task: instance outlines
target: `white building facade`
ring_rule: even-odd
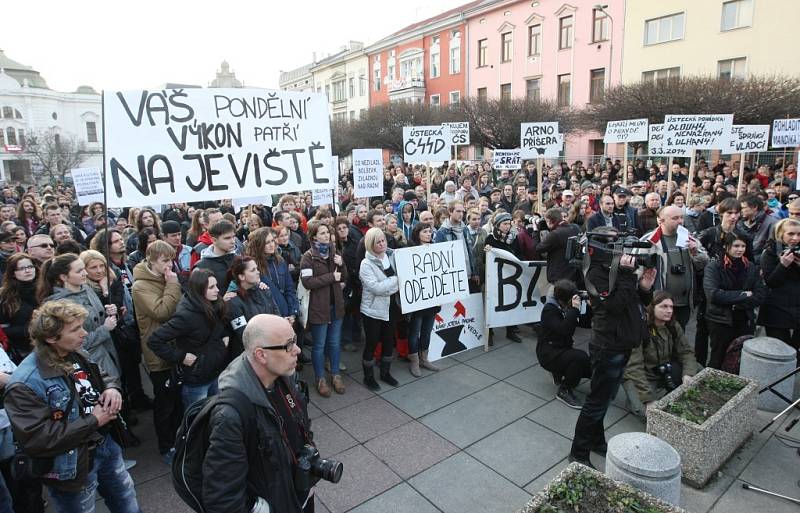
[[[368,75],[368,58],[365,52],[363,43],[351,40],[348,45],[339,52],[322,60],[311,67],[311,71],[316,92],[326,94],[329,106],[329,115],[331,120],[340,122],[353,121],[361,118],[369,107]]]
[[[72,93],[54,91],[48,88],[44,79],[33,69],[10,59],[0,49],[0,179],[9,182],[18,181],[31,184],[39,170],[36,162],[25,153],[25,140],[29,135],[51,131],[61,137],[67,137],[85,143],[86,151],[83,167],[102,167],[102,114],[101,95],[88,86],[82,86]]]

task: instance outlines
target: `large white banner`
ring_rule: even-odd
[[[794,148],[800,146],[800,118],[792,119],[777,119],[773,121],[772,138],[771,146],[775,148],[786,147]]]
[[[397,249],[394,254],[399,284],[399,291],[402,313],[408,313],[440,305],[462,299],[469,295],[468,274],[463,240],[454,241]]]
[[[469,122],[447,122],[442,124],[442,126],[448,128],[451,132],[451,141],[452,145],[469,145],[470,141]]]
[[[604,136],[603,143],[624,143],[642,141],[648,140],[648,118],[642,118],[640,119],[635,119],[612,121],[608,122]]]
[[[476,293],[455,302],[442,305],[440,312],[435,315],[434,324],[429,347],[428,357],[431,362],[477,347],[484,346],[485,336],[485,330],[483,296],[481,293]]]
[[[558,130],[558,122],[540,122],[536,123],[521,123],[520,149],[522,158],[557,158],[563,146],[563,137]]]
[[[685,157],[690,156],[691,149],[686,147],[667,147],[664,136],[664,124],[650,124],[649,127],[648,150],[648,155],[653,156],[676,156]]]
[[[733,114],[710,114],[706,115],[665,115],[664,130],[665,146],[669,148],[676,147],[683,147],[691,149],[707,149],[728,150],[730,143]]]
[[[549,285],[546,279],[546,262],[538,261],[521,261],[509,252],[493,248],[486,255],[486,283],[485,290],[487,314],[486,327],[498,327],[530,323],[539,321]]]
[[[106,181],[108,185],[108,207],[118,207],[255,196],[333,186],[327,98],[323,94],[251,89],[212,89],[105,91],[103,98]]]
[[[433,161],[446,161],[451,159],[452,134],[449,127],[442,125],[438,126],[429,126],[403,127],[403,137],[404,161],[408,163],[423,163]]]
[[[102,172],[99,168],[76,168],[70,170],[77,197],[78,205],[83,206],[90,205],[91,203],[104,201],[104,188]]]
[[[521,168],[521,164],[520,149],[514,149],[508,150],[506,149],[494,149],[493,154],[492,167],[497,170],[516,170]]]
[[[732,136],[728,153],[734,153],[757,152],[767,151],[769,140],[769,125],[732,125]]]
[[[354,149],[352,153],[353,162],[354,198],[368,197],[383,197],[383,172],[382,149]]]

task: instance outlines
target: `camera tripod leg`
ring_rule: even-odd
[[[800,504],[800,499],[793,498],[753,486],[746,483],[742,483],[742,488],[748,490],[784,499],[797,504]]]

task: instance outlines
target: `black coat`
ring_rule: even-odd
[[[245,294],[240,292],[228,302],[226,320],[232,333],[229,347],[230,359],[235,358],[244,351],[242,336],[248,321],[257,314],[266,314],[281,315],[269,289],[253,288]]]
[[[762,253],[761,264],[762,275],[768,290],[766,297],[760,309],[757,324],[770,328],[787,329],[800,329],[800,266],[794,264],[787,268],[782,265],[779,260],[779,255],[784,249],[783,245],[777,245],[774,240],[770,242]]]
[[[537,245],[535,251],[535,255],[540,258],[542,254],[547,254],[547,281],[552,284],[561,279],[567,279],[577,282],[578,273],[577,267],[571,264],[566,256],[566,247],[568,238],[579,235],[580,230],[578,226],[564,222],[555,229],[544,236]]]
[[[162,359],[177,366],[187,384],[205,384],[215,379],[224,368],[227,362],[227,349],[222,339],[226,334],[224,321],[221,319],[209,322],[199,302],[187,296],[181,299],[173,316],[150,336],[147,343],[151,350]],[[187,353],[195,354],[198,358],[192,366],[186,366],[182,363]]]
[[[652,291],[643,291],[639,289],[637,276],[631,270],[619,269],[613,291],[609,291],[609,271],[607,267],[599,265],[592,265],[587,273],[586,281],[593,284],[600,296],[591,298],[592,311],[593,315],[592,322],[593,335],[591,344],[595,346],[613,351],[628,351],[640,345],[647,332],[647,328],[644,307],[652,300]]]
[[[557,358],[565,351],[573,347],[573,335],[579,324],[579,310],[571,306],[564,309],[552,298],[548,298],[547,302],[543,307],[541,315],[540,329],[537,339],[536,355],[539,362],[543,368],[548,369],[548,365]]]
[[[765,299],[767,291],[761,278],[758,266],[751,262],[747,267],[743,286],[737,286],[729,274],[724,270],[722,260],[714,259],[704,268],[704,275],[703,286],[707,301],[706,312],[706,317],[708,321],[731,325],[733,321],[733,309],[741,309],[745,311],[750,322],[755,320],[755,307],[759,306]],[[752,296],[747,297],[745,291],[753,292]]]
[[[228,283],[227,273],[231,266],[236,255],[233,253],[229,253],[222,256],[203,256],[200,261],[196,264],[195,268],[202,269],[209,269],[216,277],[218,289],[222,295],[227,289],[229,281]]]
[[[20,305],[11,317],[7,316],[4,309],[0,308],[0,325],[3,325],[3,330],[7,335],[12,352],[11,356],[15,364],[19,364],[32,350],[31,343],[28,332],[28,326],[34,310],[38,307],[38,302],[36,298],[36,285],[34,281],[27,284],[23,284],[19,287],[18,292],[21,300]]]

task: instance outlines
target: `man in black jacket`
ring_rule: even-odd
[[[207,269],[214,273],[219,289],[222,295],[227,291],[228,283],[227,273],[232,264],[235,257],[235,252],[236,242],[234,225],[226,220],[222,220],[210,228],[209,234],[213,242],[212,245],[204,249],[201,254],[201,260],[196,264],[195,268]]]
[[[285,513],[313,512],[313,495],[310,490],[297,490],[293,477],[295,469],[293,464],[304,445],[311,444],[310,422],[307,415],[305,394],[301,393],[295,368],[300,351],[293,329],[286,319],[274,315],[260,314],[249,321],[243,335],[244,353],[231,363],[219,378],[220,389],[235,388],[249,397],[255,408],[260,454],[248,454],[245,439],[249,419],[241,419],[235,408],[227,404],[217,407],[211,417],[209,443],[203,468],[203,503],[208,513],[280,512]]]
[[[649,303],[656,274],[656,269],[646,269],[638,280],[635,273],[635,261],[633,255],[623,255],[620,259],[615,282],[611,283],[609,278],[612,264],[611,252],[594,251],[592,261],[585,278],[590,292],[593,312],[590,351],[592,362],[591,390],[586,399],[576,424],[572,447],[569,456],[569,461],[576,461],[594,468],[589,459],[592,451],[604,456],[607,447],[604,432],[604,416],[618,388],[632,349],[640,345],[646,333],[645,305]]]
[[[577,283],[577,268],[570,263],[565,252],[568,238],[579,235],[579,227],[564,220],[562,210],[556,206],[547,210],[545,214],[545,220],[550,231],[542,237],[535,249],[535,255],[538,259],[542,255],[547,254],[547,281],[552,284],[559,280],[566,279]]]

